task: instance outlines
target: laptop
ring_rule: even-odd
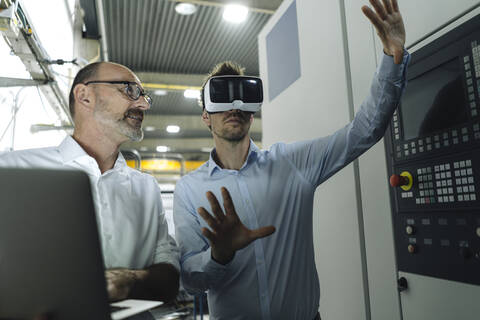
[[[123,319],[163,304],[157,301],[126,300],[109,305],[104,272],[104,267],[89,179],[85,173],[78,171],[58,170],[0,168],[0,319],[31,319],[36,315],[46,313],[51,314],[54,319],[82,320],[89,319]]]

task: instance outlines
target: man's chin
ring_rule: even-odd
[[[144,137],[144,133],[142,129],[131,129],[124,132],[124,134],[129,140],[133,142],[137,142],[142,141]]]
[[[142,134],[137,135],[133,135],[129,136],[129,139],[134,142],[139,142],[143,140],[144,136],[143,132],[140,133]]]

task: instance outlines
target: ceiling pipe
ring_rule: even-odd
[[[97,0],[95,1],[96,5],[97,15],[99,23],[99,30],[101,35],[102,53],[104,61],[109,61],[107,42],[107,40],[105,28],[105,23],[103,5],[103,0]]]

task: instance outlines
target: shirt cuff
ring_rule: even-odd
[[[229,267],[233,260],[228,263],[225,265],[220,264],[214,260],[211,256],[211,247],[209,247],[203,254],[202,258],[204,267],[204,272],[211,276],[211,280],[215,282],[221,280],[225,274],[227,270],[228,266]]]
[[[380,64],[377,70],[377,75],[378,73],[379,78],[387,79],[396,81],[397,80],[404,80],[406,77],[406,72],[408,64],[410,60],[410,55],[407,50],[404,49],[402,62],[399,64],[395,64],[394,61],[393,56],[389,56],[384,53]]]

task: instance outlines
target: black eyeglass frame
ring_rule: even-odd
[[[126,85],[124,92],[131,100],[136,101],[142,96],[146,98],[145,99],[149,105],[150,106],[152,106],[152,99],[150,95],[146,93],[146,91],[138,85],[138,83],[130,81],[107,81],[96,80],[92,81],[89,81],[83,84],[86,85],[99,83],[116,84],[122,84]],[[135,91],[138,92],[138,96],[136,97],[128,93],[128,88],[132,86],[136,86],[139,90]]]

